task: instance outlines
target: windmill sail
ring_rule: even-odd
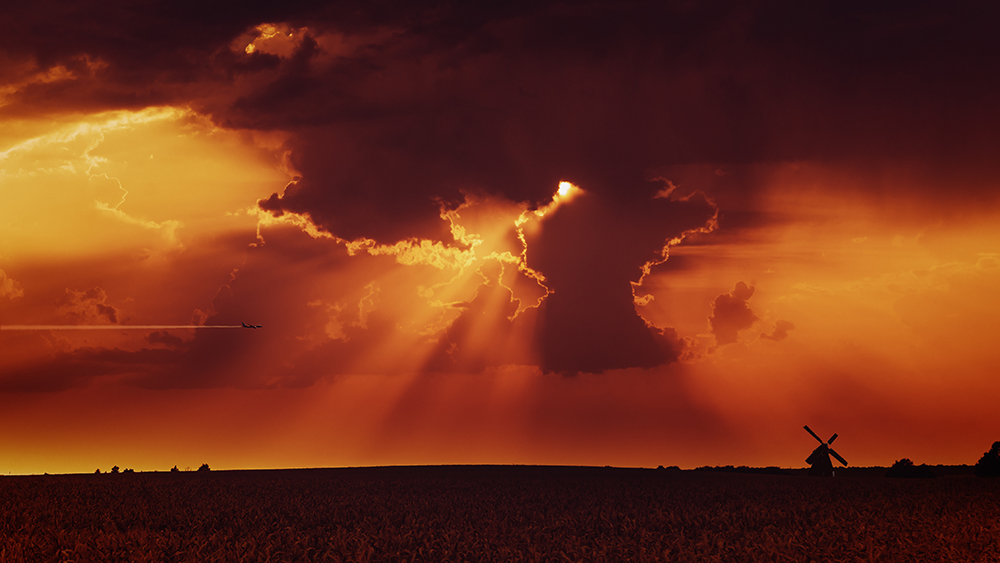
[[[848,462],[836,452],[834,450],[830,449],[829,448],[829,453],[835,458],[843,465],[846,467],[848,464]]]
[[[849,463],[829,446],[835,441],[839,434],[833,434],[829,440],[824,441],[814,432],[807,425],[803,428],[821,444],[817,446],[806,460],[810,465],[809,475],[833,476],[833,465],[831,460],[831,456],[839,461],[842,465],[847,466]]]
[[[823,440],[817,435],[806,425],[805,427],[804,425],[804,429],[818,441],[823,444]]]

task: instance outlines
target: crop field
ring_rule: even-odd
[[[345,562],[476,561],[492,562],[749,561],[1000,561],[1000,481],[965,476],[906,480],[865,477],[812,478],[801,476],[751,475],[641,469],[472,466],[265,471],[203,472],[0,477],[0,562],[68,561],[271,562],[341,561]]]

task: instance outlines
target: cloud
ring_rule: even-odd
[[[170,369],[172,356],[169,350],[155,349],[144,349],[136,351],[108,348],[84,347],[69,351],[58,352],[52,356],[12,365],[5,365],[0,373],[0,392],[54,392],[85,385],[96,378],[117,375],[157,372]]]
[[[14,75],[4,112],[26,114],[130,108],[169,104],[194,107],[227,127],[289,132],[290,165],[301,177],[285,190],[263,199],[260,206],[271,212],[308,213],[318,226],[349,240],[365,236],[387,244],[411,237],[442,240],[437,200],[460,202],[462,190],[480,190],[535,204],[547,200],[556,181],[569,178],[590,190],[635,195],[635,185],[650,169],[704,163],[724,173],[751,163],[826,160],[872,163],[892,159],[933,163],[933,168],[967,176],[992,162],[998,116],[991,110],[997,87],[978,70],[998,38],[979,22],[990,21],[991,8],[790,6],[782,2],[758,2],[740,6],[588,3],[529,3],[496,8],[426,4],[380,10],[349,3],[319,8],[307,3],[251,4],[216,13],[172,7],[110,11],[96,3],[79,13],[36,6],[5,7],[12,21],[26,22],[0,40],[0,49],[41,73],[64,67],[62,74],[29,83]],[[245,51],[264,32],[263,23],[294,34],[282,49]],[[993,193],[980,181],[955,182],[956,198]],[[755,193],[744,177],[730,183],[747,198]],[[901,57],[899,53],[926,53],[928,36],[935,37],[934,55]],[[913,115],[938,115],[940,119],[913,119]]]
[[[95,287],[82,291],[74,290],[67,288],[64,295],[57,304],[60,315],[72,324],[118,324],[118,311],[114,306],[107,304],[107,296],[104,290],[99,287]]]
[[[621,201],[611,196],[587,191],[545,215],[534,228],[525,228],[526,264],[542,274],[550,293],[539,307],[537,341],[543,370],[563,372],[594,372],[631,367],[651,367],[677,360],[682,347],[675,331],[654,326],[637,314],[633,284],[640,281],[644,265],[661,260],[669,240],[683,238],[687,232],[703,229],[714,216],[715,207],[702,197],[677,200],[653,197],[660,186],[647,183],[647,198]]]
[[[719,295],[713,303],[713,311],[709,318],[711,332],[715,337],[718,346],[737,342],[739,331],[748,329],[759,319],[750,308],[748,302],[754,292],[754,287],[749,287],[742,281],[737,283],[733,291],[727,294]]]
[[[2,270],[0,270],[0,298],[4,298],[10,300],[17,299],[23,297],[24,293],[23,289],[19,283],[14,279],[10,277]]]
[[[775,326],[771,334],[763,333],[761,334],[761,338],[777,341],[784,340],[788,335],[789,331],[795,328],[795,325],[789,321],[779,319],[775,322]]]
[[[262,344],[243,335],[201,332],[166,361],[176,372],[157,371],[150,385],[263,385],[284,373],[305,383],[323,374],[427,366],[432,369],[474,369],[505,362],[536,361],[545,371],[586,372],[660,365],[677,359],[684,341],[673,330],[652,324],[635,310],[635,288],[648,264],[663,260],[668,241],[720,240],[693,234],[719,217],[717,236],[738,242],[745,231],[788,219],[758,205],[770,169],[778,162],[828,162],[864,168],[886,161],[924,162],[942,177],[957,170],[953,201],[977,201],[996,192],[986,179],[997,177],[997,86],[981,69],[996,58],[998,38],[987,24],[994,9],[979,7],[803,5],[768,0],[749,4],[602,3],[392,4],[379,9],[361,3],[245,2],[239,9],[193,9],[189,2],[110,10],[97,2],[70,11],[39,2],[4,6],[6,20],[22,22],[0,37],[0,51],[12,62],[0,71],[5,117],[37,118],[154,106],[188,107],[224,128],[285,133],[279,152],[294,181],[257,202],[257,214],[297,221],[318,238],[297,242],[265,220],[260,251],[216,297],[213,322],[238,322],[247,312],[260,312],[269,331],[276,320],[288,336]],[[511,226],[496,234],[504,243],[457,238],[448,213],[473,213],[464,205],[479,197],[530,211],[546,205],[563,179],[578,184],[586,194],[525,227],[522,246]],[[718,345],[731,343],[757,320],[747,302],[754,290],[741,283],[715,301],[710,323]],[[490,243],[510,254],[510,271],[519,263],[544,278],[544,288],[530,281],[519,286],[493,275],[471,282],[470,256]],[[61,304],[64,314],[81,322],[118,322],[119,313],[99,288],[69,294]],[[347,313],[363,298],[356,292],[377,281],[385,300],[358,325]],[[684,193],[700,191],[710,196],[658,198],[657,175],[669,179]],[[349,271],[352,287],[322,290],[309,281]],[[279,358],[268,375],[255,368],[265,350]],[[343,328],[337,339],[326,334],[331,323]],[[170,232],[174,223],[143,223]],[[411,271],[390,276],[386,264]],[[770,339],[788,334],[779,322]],[[337,244],[351,240],[354,257]],[[421,351],[406,359],[405,343]],[[938,198],[938,185],[923,195]]]
[[[146,300],[168,294],[171,298],[165,305],[154,301],[139,319],[172,314],[182,324],[194,317],[208,325],[239,325],[242,320],[265,326],[259,330],[198,330],[187,333],[95,331],[3,333],[5,341],[23,342],[16,349],[30,349],[30,353],[0,356],[0,379],[8,378],[13,388],[34,387],[16,381],[38,378],[40,389],[62,389],[85,384],[93,377],[116,375],[115,381],[146,388],[254,388],[310,385],[320,379],[347,373],[377,373],[419,370],[420,360],[411,357],[412,341],[430,342],[430,337],[410,328],[405,306],[420,299],[415,288],[405,277],[398,283],[381,282],[386,288],[361,312],[357,304],[368,296],[365,284],[401,269],[393,256],[348,255],[344,246],[328,239],[316,240],[296,228],[276,226],[263,229],[267,243],[247,248],[253,232],[223,243],[224,250],[236,243],[245,251],[245,260],[238,270],[226,272],[216,264],[186,256],[174,262],[147,265],[148,276],[165,284],[149,287],[135,280],[120,281],[116,294],[126,289],[136,292],[118,310],[102,286],[84,290],[61,290],[54,324],[103,324],[135,318]],[[329,337],[325,329],[337,309],[311,306],[315,302],[341,303],[347,343]],[[190,295],[173,296],[178,286],[200,294],[215,285],[216,290],[208,308]],[[203,259],[223,262],[227,259],[210,251]],[[404,268],[419,273],[422,268],[438,272],[436,267],[416,265]],[[32,279],[44,281],[53,270],[47,269]],[[34,304],[35,316],[52,302]],[[182,302],[190,308],[176,310]],[[96,278],[101,272],[87,272]],[[454,274],[440,274],[446,280]]]
[[[293,225],[274,224],[262,228],[262,243],[247,249],[246,260],[217,293],[204,324],[264,324],[260,331],[196,331],[188,341],[156,332],[121,355],[159,352],[160,365],[148,366],[138,362],[122,376],[134,384],[152,388],[305,386],[340,374],[445,371],[478,372],[501,365],[529,365],[560,373],[595,372],[631,367],[652,367],[677,360],[683,343],[674,330],[651,325],[636,312],[633,284],[640,280],[645,264],[662,260],[665,246],[692,229],[701,229],[716,211],[705,198],[669,199],[654,197],[660,185],[649,183],[647,200],[623,204],[584,191],[534,212],[498,199],[471,199],[439,221],[458,232],[474,262],[435,259],[433,254],[452,255],[439,245],[403,245],[399,253],[364,246],[355,248],[333,238],[314,238]],[[67,292],[61,304],[63,314],[99,321],[99,314],[122,316],[108,304],[103,288]],[[75,360],[69,356],[46,360],[54,365]]]
[[[385,9],[352,2],[320,7],[308,2],[243,3],[238,10],[202,10],[186,2],[111,10],[99,2],[84,2],[78,10],[57,9],[44,2],[4,7],[6,20],[23,22],[0,38],[0,49],[15,63],[1,78],[10,89],[3,110],[11,116],[169,105],[190,106],[233,128],[294,131],[292,161],[303,178],[290,189],[265,200],[268,210],[311,211],[318,223],[344,237],[369,236],[385,242],[425,235],[383,220],[365,223],[383,209],[414,227],[437,210],[429,196],[455,200],[461,189],[480,188],[521,201],[542,201],[553,183],[571,175],[581,184],[643,174],[647,167],[708,163],[720,165],[826,159],[875,162],[889,158],[934,162],[937,168],[963,174],[984,166],[996,175],[994,131],[1000,119],[992,109],[998,87],[980,70],[998,59],[998,39],[988,26],[998,9],[988,5],[791,5],[780,0],[730,5],[647,2],[519,3],[500,6],[389,3]],[[269,46],[266,30],[292,32],[281,48]],[[985,186],[962,181],[955,191],[988,194]]]
[[[155,331],[147,336],[146,339],[150,344],[161,344],[175,348],[185,345],[185,341],[179,337],[173,335],[166,331]]]

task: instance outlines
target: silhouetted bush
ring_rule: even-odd
[[[199,467],[197,471],[200,472],[206,472],[210,471],[210,467],[206,462]]]
[[[975,466],[975,475],[982,477],[996,477],[1000,476],[1000,440],[993,443],[991,449],[983,454],[981,458]]]
[[[115,474],[119,473],[120,469],[119,466],[115,465],[116,466],[113,466],[110,472]]]
[[[891,478],[933,478],[936,476],[928,465],[922,464],[916,467],[911,460],[907,458],[902,458],[894,463],[886,472],[886,477]]]
[[[179,471],[178,467],[176,465],[172,467],[170,471],[172,473],[178,473]]]
[[[128,474],[134,473],[134,470],[131,468],[126,468],[123,472],[123,473]]]
[[[101,474],[101,470],[98,468],[97,470],[96,468],[95,474]]]

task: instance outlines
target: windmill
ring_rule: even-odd
[[[822,476],[833,476],[834,472],[832,463],[830,459],[831,455],[846,467],[849,463],[829,446],[839,435],[835,433],[826,443],[807,426],[803,428],[821,444],[810,455],[805,461],[811,465],[809,471],[809,475]]]

